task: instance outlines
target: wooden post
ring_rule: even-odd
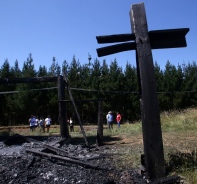
[[[132,5],[130,12],[130,16],[132,28],[132,32],[133,32],[135,36],[137,56],[137,63],[138,61],[140,79],[141,97],[140,102],[141,106],[142,122],[143,136],[145,159],[145,163],[146,171],[150,179],[157,179],[165,176],[164,157],[162,137],[161,128],[160,118],[160,114],[157,95],[157,90],[152,56],[151,47],[148,31],[146,16],[145,12],[144,3],[139,3],[141,4],[136,4]]]
[[[61,136],[65,138],[69,138],[69,133],[67,120],[66,107],[66,102],[62,100],[65,100],[65,83],[63,79],[63,76],[59,75],[58,78],[58,100],[59,112],[59,116],[60,132]]]
[[[103,141],[103,120],[102,115],[103,117],[102,105],[102,101],[98,101],[98,123],[97,136],[96,143],[98,146],[102,145]]]
[[[64,80],[66,83],[66,84],[70,98],[76,114],[77,116],[78,121],[83,135],[85,142],[86,146],[88,146],[88,143],[84,128],[83,127],[81,120],[76,107],[72,94],[69,86],[68,81],[66,76],[64,76]]]

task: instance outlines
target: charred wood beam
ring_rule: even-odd
[[[143,40],[140,40],[140,42],[145,43],[148,41],[150,41],[151,49],[158,49],[171,48],[186,47],[187,45],[185,35],[189,32],[189,28],[182,28],[180,29],[176,29],[158,30],[150,31],[148,32],[149,38],[151,40],[148,40],[148,37]],[[136,50],[136,42],[125,42],[127,43],[122,43],[97,49],[97,53],[99,57],[117,53],[120,52],[131,50]],[[135,34],[121,34],[117,35],[99,36],[96,37],[98,43],[111,43],[129,41],[136,41]]]
[[[77,160],[92,160],[104,158],[109,157],[116,155],[121,155],[123,154],[113,153],[99,153],[99,155],[95,156],[82,159],[83,158],[78,158],[70,156],[68,156],[68,154],[69,152],[59,148],[57,148],[53,146],[47,145],[49,144],[44,144],[43,147],[56,153],[61,156],[74,159]]]
[[[109,43],[122,42],[129,41],[133,40],[134,42],[135,38],[135,35],[133,34],[119,34],[117,35],[116,33],[116,35],[96,36],[97,42],[100,44]]]
[[[151,38],[149,38],[147,23],[145,10],[144,3],[139,3],[132,6],[130,10],[130,18],[132,27],[132,31],[136,36],[136,59],[139,72],[139,76],[140,96],[140,102],[142,122],[143,138],[145,158],[145,162],[146,172],[150,179],[157,179],[165,176],[165,168],[163,146],[160,117],[158,97],[157,96],[156,80],[155,79],[153,59],[152,55],[151,46]]]
[[[105,168],[100,168],[99,166],[88,163],[83,162],[78,160],[76,160],[69,158],[64,157],[51,154],[49,154],[38,151],[27,149],[26,148],[26,152],[32,153],[38,155],[44,156],[55,159],[68,162],[71,163],[72,163],[82,166],[86,168],[88,168],[100,170],[104,169]]]
[[[0,84],[4,84],[17,83],[30,83],[45,82],[53,82],[57,81],[57,77],[53,76],[54,77],[43,77],[27,78],[0,78]]]
[[[98,121],[97,125],[98,125],[97,131],[96,142],[97,146],[99,146],[103,144],[103,110],[102,103],[103,102],[99,101],[98,106]]]
[[[136,43],[134,42],[126,42],[128,43],[123,43],[110,46],[108,46],[96,49],[97,51],[98,57],[100,57],[108,55],[117,53],[125,51],[134,50],[136,49]]]
[[[62,156],[67,156],[68,154],[68,152],[62,149],[54,147],[55,146],[49,146],[51,145],[44,144],[43,147],[55,152],[59,155]]]
[[[77,116],[78,121],[80,126],[80,128],[82,132],[86,146],[88,146],[88,143],[86,135],[81,121],[79,114],[77,110],[76,103],[75,105],[74,99],[71,92],[70,87],[68,83],[68,80],[66,76],[64,76],[64,80],[66,84],[70,98],[72,102],[72,104],[75,110],[75,112]]]
[[[63,79],[63,76],[59,75],[58,80],[58,106],[59,110],[58,121],[60,125],[60,133],[62,138],[69,138],[69,134],[67,118],[67,112],[66,114],[67,109],[66,104],[64,101],[59,101],[61,100],[65,100],[65,83]]]
[[[167,40],[177,38],[181,39],[184,38],[189,31],[189,28],[182,28],[178,29],[174,29],[158,30],[149,31],[148,33],[151,41],[152,43],[157,42],[163,41],[167,39]],[[133,41],[136,39],[135,36],[135,34],[131,34],[129,33],[127,34],[120,34],[112,35],[96,36],[97,41],[99,44],[112,43],[120,42]]]

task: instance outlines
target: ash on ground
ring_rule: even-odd
[[[110,153],[112,148],[105,145],[97,147],[96,145],[88,146],[81,144],[73,145],[71,142],[67,143],[59,137],[34,137],[34,138],[19,136],[12,136],[0,142],[0,183],[9,184],[41,184],[61,183],[70,184],[118,184],[147,183],[148,181],[144,179],[142,175],[138,174],[134,169],[124,170],[119,170],[115,164],[114,155]]]

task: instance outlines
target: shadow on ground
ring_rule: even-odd
[[[0,141],[6,143],[8,145],[22,144],[27,141],[26,140],[25,137],[33,139],[40,141],[44,141],[51,137],[60,137],[58,136],[23,136],[19,134],[17,134],[10,136],[9,133],[5,132],[6,133],[2,132],[0,137]],[[113,142],[119,141],[123,140],[122,139],[118,137],[104,136],[103,139],[103,145],[108,144],[106,145],[111,145],[116,144]],[[85,139],[82,137],[71,137],[70,143],[74,145],[83,144],[85,144]],[[96,144],[96,136],[88,136],[87,139],[87,141],[89,145],[93,145]]]

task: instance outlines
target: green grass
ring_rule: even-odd
[[[187,182],[191,184],[197,184],[197,150],[197,109],[193,108],[192,109],[188,109],[180,112],[180,111],[163,112],[161,115],[161,121],[162,127],[164,148],[165,158],[167,162],[170,173],[177,173],[177,174],[185,177]]]

